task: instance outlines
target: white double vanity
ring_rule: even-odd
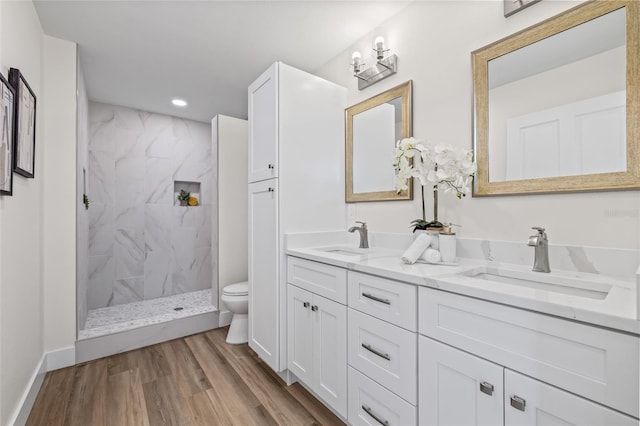
[[[637,251],[550,246],[551,273],[532,272],[533,250],[524,243],[529,230],[522,229],[523,241],[518,243],[458,239],[456,265],[404,264],[400,255],[413,242],[414,235],[371,234],[371,249],[358,249],[354,234],[349,234],[344,196],[344,114],[347,90],[334,84],[277,62],[249,87],[249,346],[275,371],[290,382],[299,381],[348,424],[393,425],[512,425],[541,424],[638,425],[640,324],[638,314],[639,259]]]
[[[458,266],[420,264],[406,265],[399,259],[403,250],[376,248],[362,250],[353,244],[287,249],[288,370],[350,424],[416,425],[459,424],[512,425],[543,424],[638,425],[639,325],[637,314],[637,281],[578,272],[535,273],[529,266],[469,258],[458,258]],[[411,236],[395,236],[396,240],[411,241]],[[481,243],[470,240],[462,244],[470,247]]]

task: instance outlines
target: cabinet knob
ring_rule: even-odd
[[[311,308],[313,312],[314,310],[314,312],[318,310],[318,306],[316,305],[312,305]]]
[[[272,164],[268,164],[268,168],[270,169],[274,169],[276,167]]]
[[[525,412],[526,400],[516,395],[512,395],[510,399],[510,404],[512,407],[516,409]]]
[[[303,302],[303,307],[307,308],[311,305],[310,304],[309,302]]]
[[[276,190],[274,188],[270,187],[268,188],[268,192],[273,192]]]
[[[494,390],[494,386],[491,384],[485,381],[480,383],[480,391],[486,394],[491,396],[492,395]]]

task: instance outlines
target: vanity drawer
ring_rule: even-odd
[[[347,343],[349,364],[372,379],[411,403],[416,405],[417,393],[417,334],[408,331],[375,318],[348,308],[348,336]]]
[[[572,321],[454,294],[421,287],[419,291],[419,330],[421,334],[436,339],[514,370],[575,393],[638,418],[639,355],[640,341],[638,337]]]
[[[351,367],[348,367],[348,422],[352,425],[363,425],[380,426],[380,424],[395,425],[417,425],[417,412],[416,408],[399,397]]]
[[[357,272],[348,271],[348,305],[352,308],[412,331],[417,331],[417,286],[406,284]]]
[[[347,273],[346,269],[341,268],[321,263],[293,257],[289,256],[287,263],[287,282],[342,304],[346,304],[346,293]]]

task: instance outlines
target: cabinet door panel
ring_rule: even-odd
[[[312,331],[313,323],[312,319],[313,317],[311,307],[313,300],[312,294],[289,284],[288,289],[288,339],[287,343],[288,349],[288,368],[292,372],[303,382],[309,386],[313,386],[313,338]]]
[[[248,244],[249,258],[249,323],[248,327],[249,337],[249,346],[273,369],[277,371],[278,363],[278,340],[279,336],[278,315],[281,305],[279,301],[278,247],[277,204],[277,178],[249,185],[249,198],[248,202],[249,212],[249,240]]]
[[[638,420],[615,411],[588,400],[509,370],[505,370],[505,391],[504,395],[505,413],[505,425],[572,425],[595,426],[638,426]],[[521,398],[513,403],[521,409],[512,407],[512,398]]]
[[[315,392],[343,417],[347,417],[347,367],[346,344],[346,306],[342,305],[319,296],[314,295],[313,307],[317,307],[313,317],[314,387]]]
[[[348,313],[348,360],[349,364],[409,402],[415,405],[417,401],[417,335],[406,330],[349,308]]]
[[[289,256],[287,260],[287,282],[339,303],[346,304],[347,271],[345,269],[321,263]]]
[[[417,292],[416,286],[353,271],[348,271],[348,305],[352,308],[368,314],[411,331],[417,331],[417,306],[416,302]]]
[[[640,345],[638,337],[568,320],[428,288],[422,286],[419,290],[419,332],[423,334],[530,376],[634,416],[639,416],[639,355]]]
[[[503,425],[503,368],[497,365],[425,337],[419,336],[419,419],[421,425]]]
[[[348,412],[348,421],[350,425],[359,425],[378,426],[386,424],[390,426],[409,426],[418,424],[417,419],[416,407],[396,395],[353,368],[348,366],[349,385]]]
[[[248,155],[248,182],[255,182],[276,177],[278,176],[277,170],[278,118],[277,114],[278,108],[278,64],[274,64],[253,83],[248,87],[248,117],[249,129],[248,134],[249,138]]]

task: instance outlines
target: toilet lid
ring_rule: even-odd
[[[241,295],[247,295],[248,293],[248,282],[241,282],[243,283],[238,283],[229,285],[224,287],[223,290],[223,294],[230,295],[238,296]]]

